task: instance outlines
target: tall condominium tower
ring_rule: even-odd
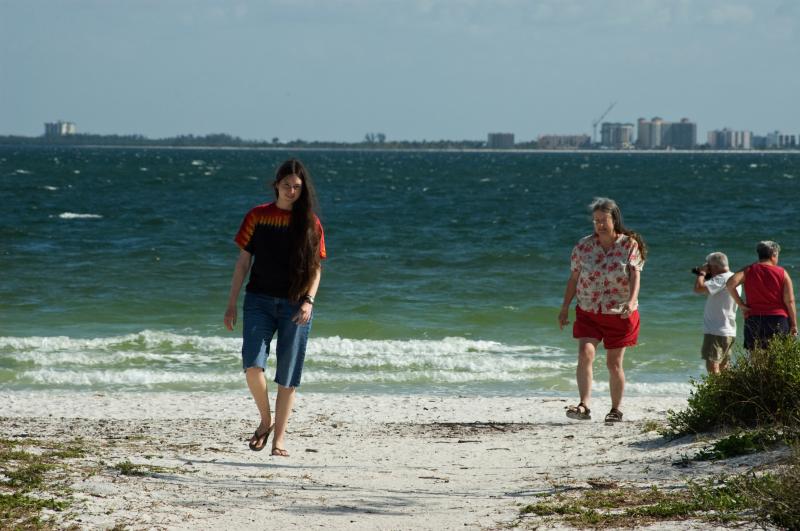
[[[58,121],[53,123],[45,123],[45,137],[58,137],[76,134],[77,130],[75,124],[71,122]]]
[[[515,141],[514,133],[489,133],[487,139],[487,147],[491,149],[509,149],[514,147]]]
[[[679,122],[668,122],[659,117],[655,117],[649,121],[643,118],[638,119],[637,147],[644,149],[662,149],[666,148],[691,149],[696,146],[696,124],[685,117]]]
[[[601,146],[617,149],[627,149],[633,147],[634,129],[634,125],[629,123],[617,123],[603,122],[601,128]]]

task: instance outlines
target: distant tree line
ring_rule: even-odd
[[[486,141],[470,140],[413,140],[389,141],[384,133],[367,133],[362,142],[309,141],[298,139],[283,142],[277,137],[273,137],[271,141],[257,140],[249,140],[223,133],[216,133],[207,135],[181,135],[167,138],[153,139],[140,135],[115,135],[81,134],[58,136],[41,136],[35,137],[12,135],[0,135],[0,145],[63,146],[131,146],[156,147],[250,147],[257,148],[272,147],[295,148],[345,149],[478,149],[486,147]]]

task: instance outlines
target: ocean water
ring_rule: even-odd
[[[586,206],[595,195],[609,196],[620,202],[627,226],[643,233],[651,252],[642,276],[640,345],[626,352],[628,394],[680,394],[689,391],[689,378],[704,374],[700,351],[704,297],[693,294],[691,269],[713,250],[726,251],[735,269],[755,260],[755,242],[770,238],[782,244],[781,263],[796,280],[800,254],[800,155],[741,153],[525,153],[305,151],[205,149],[0,148],[0,387],[5,390],[73,390],[122,391],[162,390],[225,391],[244,388],[239,355],[240,330],[230,334],[221,324],[237,249],[231,240],[248,208],[273,199],[268,185],[275,167],[288,156],[298,156],[311,168],[319,194],[329,256],[325,264],[302,386],[305,391],[488,394],[574,394],[575,340],[555,324],[574,243],[592,230]],[[608,389],[601,354],[594,369],[598,390]]]

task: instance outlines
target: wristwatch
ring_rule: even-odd
[[[307,302],[312,305],[314,304],[314,297],[308,294],[304,296],[302,300],[305,302]]]

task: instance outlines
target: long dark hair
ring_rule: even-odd
[[[625,227],[620,209],[616,202],[612,198],[596,197],[589,206],[589,210],[593,213],[599,211],[610,214],[612,218],[614,226],[614,231],[619,234],[623,234],[628,236],[637,242],[642,260],[646,260],[647,254],[647,247],[643,237],[639,234]]]
[[[291,175],[296,175],[302,182],[301,194],[292,205],[291,218],[289,227],[290,241],[290,277],[289,298],[294,301],[298,301],[306,294],[315,275],[320,267],[320,235],[317,230],[317,214],[318,206],[316,192],[310,174],[302,162],[296,159],[289,159],[281,164],[277,170],[273,187],[277,199],[278,196],[278,185],[285,178]]]

